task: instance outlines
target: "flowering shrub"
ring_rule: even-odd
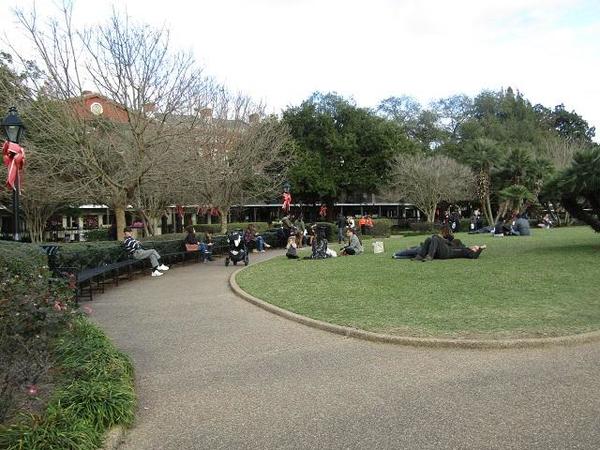
[[[47,258],[37,245],[11,242],[0,242],[0,422],[9,419],[14,409],[16,400],[21,395],[38,396],[38,382],[44,380],[52,363],[50,348],[51,341],[67,327],[73,314],[72,293],[65,284],[60,282],[50,283],[50,273],[47,266]]]

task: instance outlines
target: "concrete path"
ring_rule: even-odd
[[[230,292],[227,281],[234,267],[225,268],[221,259],[212,263],[178,266],[160,278],[140,277],[98,296],[92,304],[92,316],[124,352],[130,354],[135,363],[139,409],[134,427],[127,433],[123,449],[255,449],[286,448],[333,449],[600,449],[600,344],[530,350],[475,351],[471,350],[434,350],[372,343],[334,335],[282,319],[241,300]]]

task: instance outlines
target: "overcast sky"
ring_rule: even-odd
[[[175,46],[191,49],[208,72],[233,89],[242,91],[268,104],[269,111],[277,112],[289,105],[297,105],[315,91],[333,91],[356,100],[359,105],[369,107],[390,96],[411,95],[424,104],[436,98],[462,93],[472,96],[484,89],[498,89],[510,86],[521,91],[531,102],[551,107],[561,103],[580,114],[600,131],[600,0],[594,0],[211,0],[120,0],[78,0],[75,9],[77,23],[98,24],[110,14],[112,5],[125,6],[129,15],[143,22],[170,28]],[[31,5],[30,0],[1,0],[0,19],[7,30],[12,19],[10,5]],[[41,16],[53,11],[55,0],[36,0]]]

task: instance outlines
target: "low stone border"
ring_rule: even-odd
[[[479,349],[503,349],[526,348],[536,348],[561,345],[565,346],[600,341],[600,331],[558,337],[497,340],[454,339],[406,337],[371,332],[359,329],[337,325],[300,315],[276,306],[255,297],[242,290],[236,281],[236,275],[247,267],[242,267],[231,274],[229,281],[230,287],[237,296],[249,302],[270,312],[290,320],[315,328],[337,334],[369,341],[419,347],[446,348]]]

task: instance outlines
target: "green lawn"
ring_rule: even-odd
[[[578,333],[600,329],[600,237],[587,227],[533,231],[533,236],[496,238],[489,235],[457,235],[466,245],[487,244],[487,248],[478,260],[438,260],[426,263],[390,259],[393,252],[421,242],[425,237],[393,237],[385,240],[385,254],[372,254],[371,241],[365,241],[366,254],[355,257],[342,257],[324,260],[290,260],[280,257],[252,266],[238,274],[237,281],[244,290],[257,297],[293,312],[324,321],[371,331],[410,336],[430,336],[472,338],[500,338],[554,336]],[[334,244],[332,248],[337,251],[340,245]]]

